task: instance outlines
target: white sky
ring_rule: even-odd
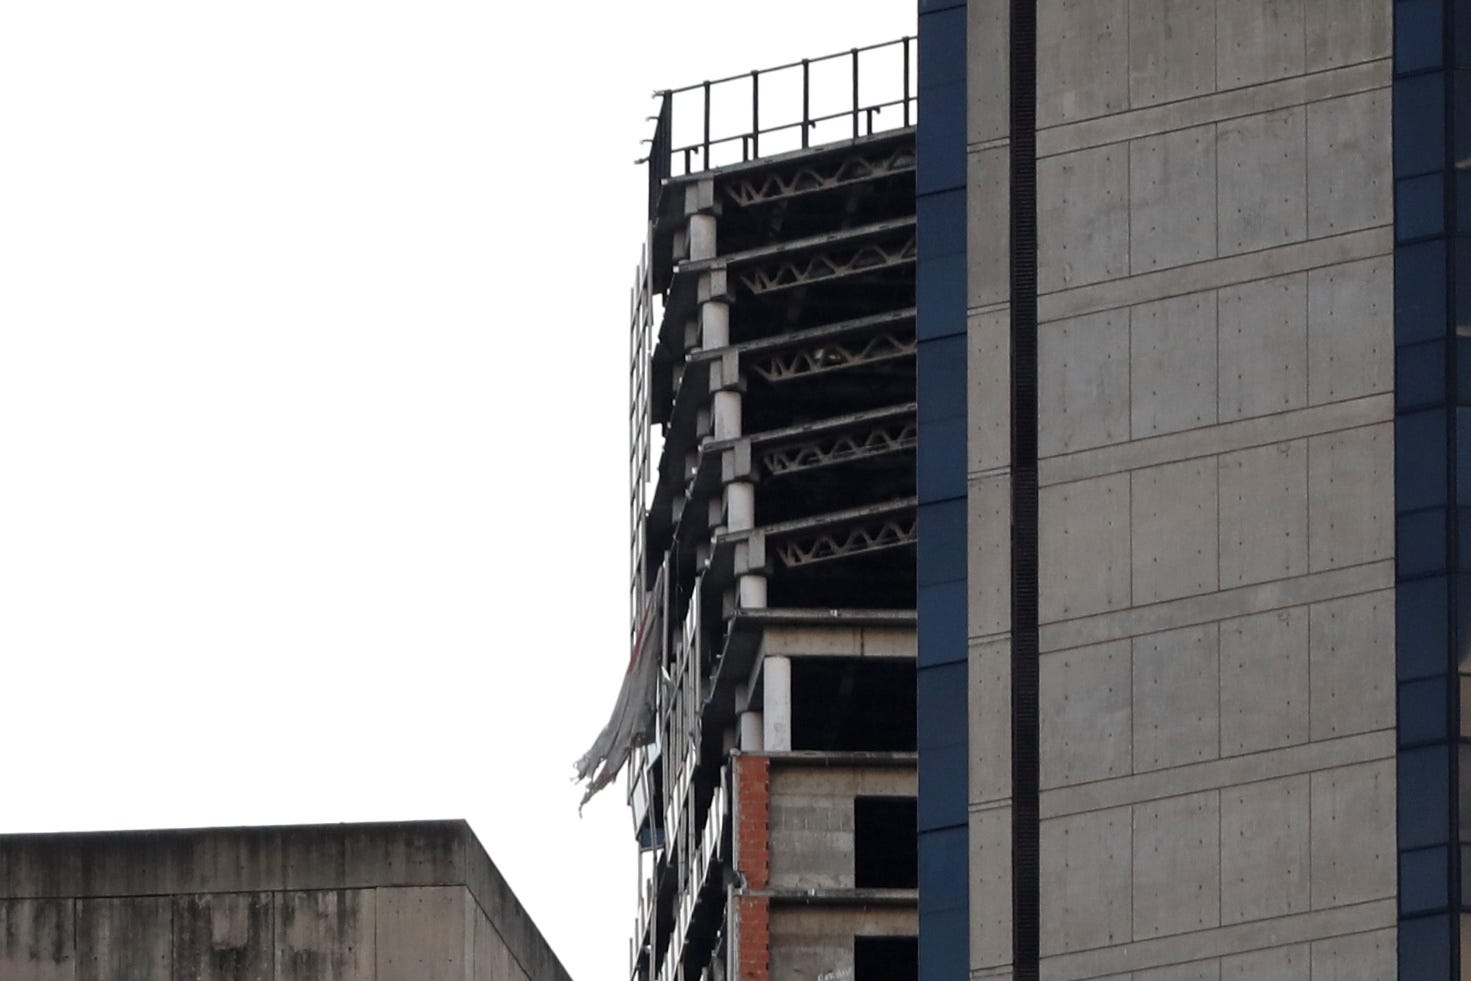
[[[626,306],[646,205],[641,157],[653,90],[913,33],[915,0],[637,0],[620,3],[291,0],[14,0],[0,5],[0,667],[0,832],[466,817],[577,981],[623,981],[635,893],[635,849],[620,786],[594,801],[579,820],[570,766],[602,724],[626,663]]]

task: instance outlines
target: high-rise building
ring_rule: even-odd
[[[1134,981],[1449,979],[1463,977],[1463,870],[1461,659],[1468,559],[1460,551],[1462,427],[1471,435],[1471,359],[1462,371],[1460,272],[1471,270],[1463,234],[1471,12],[1449,0],[920,0],[913,103],[895,131],[766,154],[764,86],[753,75],[735,162],[722,163],[661,125],[652,156],[651,260],[639,302],[665,297],[657,348],[634,354],[635,605],[668,675],[630,673],[614,763],[656,701],[662,741],[635,751],[631,797],[652,870],[639,978],[900,977],[861,958],[858,938],[912,929],[899,918],[873,929],[859,894],[808,901],[774,883],[800,856],[834,877],[858,875],[863,788],[851,781],[822,809],[781,800],[777,787],[798,788],[803,725],[860,733],[900,707],[861,697],[866,675],[804,690],[818,648],[863,666],[860,615],[901,637],[901,562],[915,543],[913,648],[884,648],[915,675],[918,977]],[[869,404],[788,399],[768,376],[757,382],[741,346],[891,315],[904,307],[915,394],[875,388]],[[886,144],[913,146],[914,301],[860,287],[814,292],[801,276],[868,274],[856,263],[781,260],[891,234],[908,215],[870,173],[842,182],[804,164]],[[821,492],[783,493],[755,451],[768,427],[794,438],[886,407],[914,425],[881,466],[885,491],[826,449],[796,456],[826,462]],[[773,549],[773,536],[833,514],[873,517],[903,518],[795,551]],[[729,851],[698,849],[704,798],[735,811]],[[649,424],[666,424],[658,491],[644,499],[639,477]],[[836,544],[905,543],[856,575]],[[704,740],[692,771],[668,721],[682,711]],[[675,647],[700,634],[717,638],[683,667]],[[815,375],[835,356],[824,343],[797,362]],[[694,780],[694,823],[668,808]],[[886,245],[867,254],[876,271],[905,254]],[[804,574],[787,556],[837,558]],[[767,945],[747,960],[759,912]],[[811,925],[830,906],[853,918]],[[777,642],[779,623],[808,639]]]

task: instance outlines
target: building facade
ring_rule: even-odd
[[[1461,4],[1428,0],[921,0],[918,200],[920,977],[1101,980],[1462,978],[1460,715],[1459,394],[1471,390],[1459,369],[1460,176],[1469,18]]]

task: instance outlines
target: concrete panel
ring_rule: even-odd
[[[1133,602],[1140,605],[1216,590],[1218,582],[1218,541],[1217,462],[1214,457],[1161,465],[1131,473],[1132,568]]]
[[[75,913],[72,901],[64,899],[0,900],[0,977],[22,979],[29,981],[74,981],[76,974],[76,934]]]
[[[1039,493],[1039,601],[1041,621],[1053,621],[1122,608],[1130,603],[1129,540],[1129,476],[1120,474],[1045,488]]]
[[[1011,964],[1013,959],[1012,880],[1012,812],[1010,807],[999,807],[970,814],[969,857],[971,966],[983,968]]]
[[[1010,105],[1008,96],[1010,81],[1010,0],[971,0],[967,5],[967,44],[966,77],[968,96],[968,142],[972,144],[1005,138],[1010,132]]]
[[[1293,945],[1226,957],[1221,959],[1221,981],[1311,981],[1311,958],[1309,944],[1295,944]]]
[[[1304,0],[1306,25],[1306,69],[1311,72],[1390,57],[1391,52],[1391,3],[1386,0]]]
[[[1311,775],[1311,897],[1313,908],[1318,909],[1395,896],[1396,883],[1396,855],[1394,765],[1393,759],[1316,772]]]
[[[967,408],[968,424],[968,472],[991,470],[1009,465],[1011,459],[1010,336],[1010,311],[1003,310],[995,313],[971,316],[968,321]]]
[[[1132,981],[1221,981],[1220,960],[1212,959],[1168,966],[1135,972],[1131,975]]]
[[[77,904],[77,981],[115,981],[120,978],[169,978],[172,974],[171,941],[171,903],[167,898],[153,897],[79,900]]]
[[[853,888],[856,884],[854,874],[854,805],[851,793],[833,794],[816,791],[807,793],[793,792],[788,787],[788,793],[773,793],[770,805],[770,880],[772,888],[823,889]]]
[[[1307,119],[1309,235],[1313,237],[1339,234],[1356,229],[1384,225],[1392,220],[1392,186],[1389,149],[1390,129],[1390,93],[1383,89],[1310,104]]]
[[[1306,163],[1306,110],[1300,106],[1221,122],[1217,131],[1219,161],[1219,254],[1223,256],[1281,245],[1305,239],[1307,226]]]
[[[1379,981],[1396,977],[1397,965],[1396,932],[1393,928],[1316,941],[1311,944],[1312,981]]]
[[[970,636],[988,636],[1008,631],[1011,623],[1011,490],[1009,474],[1001,473],[971,480],[968,485],[967,569],[968,609],[968,630]]]
[[[1119,807],[1040,822],[1041,952],[1046,955],[1128,942],[1130,933],[1130,910],[1119,898],[1128,894],[1131,863],[1131,821],[1129,809]]]
[[[1136,306],[1130,311],[1131,331],[1131,421],[1133,437],[1138,438],[1179,431],[1217,422],[1217,305],[1214,290]]]
[[[971,645],[969,672],[969,800],[974,803],[987,803],[1011,797],[1012,790],[1011,714],[1011,645],[1009,639]]]
[[[1128,108],[1128,0],[1039,0],[1037,7],[1037,126],[1044,127],[1114,113]]]
[[[1124,276],[1128,271],[1129,227],[1129,153],[1124,145],[1107,145],[1038,160],[1038,219],[1039,291],[1043,293]]]
[[[528,975],[522,968],[488,919],[476,909],[473,918],[474,942],[474,981],[529,981]]]
[[[1222,422],[1304,407],[1307,403],[1308,388],[1307,339],[1307,276],[1303,272],[1224,289],[1219,292],[1219,335],[1220,417]]]
[[[1225,89],[1261,83],[1302,73],[1304,64],[1304,17],[1302,0],[1217,0],[1217,61],[1220,88]]]
[[[421,886],[408,888],[382,888],[377,891],[376,981],[464,981],[467,971],[467,940],[473,946],[473,936],[466,936],[468,891],[462,886]]]
[[[1137,805],[1134,809],[1133,899],[1135,940],[1145,939],[1219,926],[1220,917],[1220,793],[1212,791]]]
[[[277,981],[374,981],[375,959],[375,892],[370,889],[354,890],[324,890],[278,893],[275,899],[275,967]]]
[[[1223,925],[1303,912],[1309,908],[1309,776],[1302,775],[1221,790],[1221,921]],[[1289,977],[1268,972],[1250,977]],[[1301,959],[1306,971],[1307,956],[1305,950]]]
[[[1387,423],[1315,437],[1309,440],[1309,565],[1314,571],[1389,558],[1393,553],[1393,445],[1392,424]]]
[[[1311,270],[1308,274],[1308,320],[1309,398],[1313,405],[1390,391],[1393,383],[1393,290],[1392,259],[1387,256]]]
[[[1220,584],[1222,589],[1308,573],[1307,476],[1307,440],[1296,440],[1225,454],[1220,457]]]
[[[196,981],[272,981],[275,977],[275,950],[272,893],[256,893],[177,896],[173,901],[173,961],[175,976]]]
[[[1131,0],[1129,25],[1130,47],[1129,57],[1130,105],[1135,109],[1166,102],[1207,94],[1215,88],[1215,0]]]
[[[1009,226],[1010,149],[1005,146],[968,154],[967,232],[968,304],[973,307],[1005,302],[1010,296],[1010,237],[1005,231]]]
[[[1040,775],[1043,788],[1075,784],[1129,774],[1131,770],[1132,745],[1132,677],[1130,641],[1125,640],[1041,656],[1040,662]]]
[[[1324,739],[1391,727],[1395,721],[1394,591],[1385,590],[1311,605],[1310,612],[1311,739]]]
[[[853,937],[858,936],[914,936],[919,931],[915,909],[888,909],[871,907],[864,911],[815,907],[787,907],[773,910],[771,914],[769,946],[772,964],[784,966],[781,972],[771,976],[785,978],[848,980],[853,977]],[[732,978],[741,976],[732,971]]]
[[[1136,638],[1133,642],[1133,761],[1135,773],[1216,759],[1219,755],[1219,631],[1215,623]]]
[[[1217,229],[1217,174],[1215,125],[1207,125],[1130,141],[1129,146],[1129,241],[1130,271],[1136,274],[1216,257]]]
[[[1129,435],[1130,398],[1129,311],[1116,310],[1040,326],[1038,333],[1039,455],[1050,456],[1127,440]]]
[[[1309,739],[1309,609],[1300,606],[1226,621],[1221,624],[1221,755],[1238,755],[1303,743]]]

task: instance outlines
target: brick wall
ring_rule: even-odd
[[[745,890],[766,890],[770,880],[770,759],[765,757],[742,755],[735,758],[735,859],[737,869],[743,877]],[[736,955],[737,981],[770,981],[769,940],[769,900],[765,897],[740,895],[735,900]]]

